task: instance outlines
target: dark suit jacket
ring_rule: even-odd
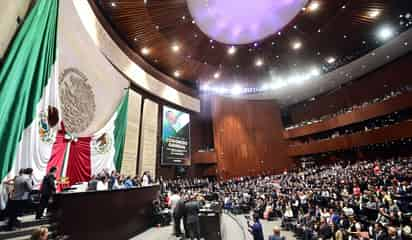
[[[47,174],[43,179],[41,190],[42,195],[49,196],[50,196],[56,192],[55,181],[55,176],[51,174]]]
[[[183,217],[185,214],[185,203],[183,199],[180,199],[176,204],[174,211],[173,210],[174,217],[179,218]]]
[[[198,213],[199,215],[200,206],[199,202],[194,200],[191,200],[185,204],[186,220],[187,223],[192,223],[199,222],[199,218]]]
[[[387,240],[389,239],[388,235],[386,231],[382,231],[381,233],[375,233],[373,237],[374,240]]]

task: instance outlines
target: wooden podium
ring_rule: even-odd
[[[58,235],[64,235],[70,237],[67,239],[84,240],[98,239],[101,240],[119,240],[128,239],[148,229],[152,224],[153,219],[152,212],[152,202],[159,196],[160,190],[160,185],[155,185],[146,187],[106,191],[97,191],[73,193],[60,193],[55,195],[53,203],[50,207],[51,220],[57,224],[56,228]]]

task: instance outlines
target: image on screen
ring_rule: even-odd
[[[162,128],[162,165],[190,165],[190,114],[165,106],[163,107]]]

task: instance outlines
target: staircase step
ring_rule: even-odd
[[[7,238],[7,240],[30,240],[31,236],[27,235],[27,236],[16,237],[12,238]]]
[[[49,228],[50,226],[49,224],[45,224],[43,225],[37,225],[23,228],[19,228],[13,231],[1,231],[0,234],[0,239],[12,239],[18,237],[31,236],[32,232],[40,227],[40,226]]]
[[[50,222],[48,218],[44,218],[37,220],[35,219],[35,215],[26,215],[28,216],[24,216],[17,218],[20,220],[21,224],[17,227],[22,228],[23,228],[35,226],[41,226],[49,223]],[[0,221],[0,229],[1,229],[6,226],[7,226],[7,220],[3,221]]]

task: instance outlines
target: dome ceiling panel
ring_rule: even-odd
[[[244,86],[256,87],[262,85],[270,79],[275,79],[279,76],[295,73],[316,65],[324,73],[335,70],[363,56],[374,49],[384,45],[384,41],[379,41],[376,36],[378,29],[384,25],[392,26],[398,35],[411,27],[399,22],[409,20],[400,18],[407,13],[412,12],[412,1],[398,0],[337,0],[333,1],[325,0],[302,1],[306,4],[293,19],[285,19],[286,25],[278,32],[272,34],[264,39],[246,44],[235,44],[235,53],[229,55],[229,50],[232,45],[223,43],[211,38],[200,29],[191,14],[185,0],[88,0],[94,2],[115,31],[124,41],[132,49],[149,63],[159,70],[193,88],[199,88],[202,84],[228,85],[240,83]],[[318,4],[317,9],[311,9],[314,3]],[[327,62],[332,57],[335,61]],[[250,0],[237,0],[241,2]]]

